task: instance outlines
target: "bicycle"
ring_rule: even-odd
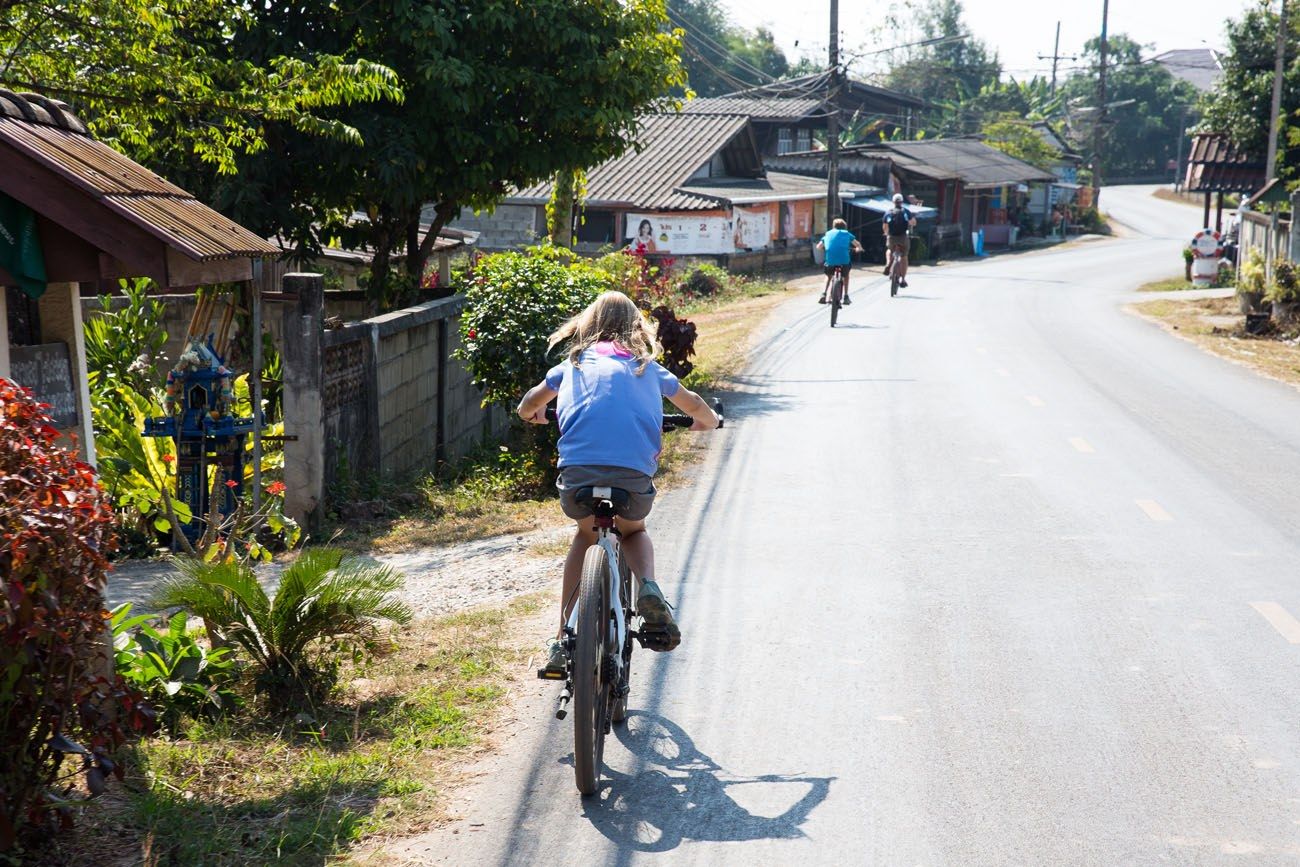
[[[569,660],[555,718],[565,720],[571,702],[574,713],[574,766],[576,787],[584,797],[596,793],[603,765],[604,742],[613,725],[626,721],[633,641],[652,649],[667,640],[664,634],[631,627],[637,615],[634,605],[639,593],[639,580],[626,565],[614,519],[630,497],[627,491],[613,487],[594,486],[577,489],[575,500],[592,508],[598,540],[586,551],[576,603],[565,625],[563,643]],[[663,431],[690,427],[694,421],[689,415],[665,414]],[[541,679],[557,680],[561,677],[541,667],[536,674]],[[722,405],[715,401],[715,408],[722,428]],[[556,420],[555,409],[547,409],[547,420]]]
[[[893,256],[892,263],[889,269],[890,275],[890,293],[891,297],[896,296],[901,282],[903,278],[899,273],[899,266],[900,258],[903,264],[903,271],[907,269],[908,256],[905,254],[900,257],[897,255]],[[907,237],[909,247],[910,249],[910,232]]]
[[[830,324],[833,329],[836,325],[842,303],[844,282],[844,266],[834,266],[834,271],[829,288]]]

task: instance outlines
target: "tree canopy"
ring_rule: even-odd
[[[326,51],[277,52],[255,58],[238,56],[230,51],[232,37],[252,22],[250,7],[221,0],[0,0],[0,87],[21,91],[35,91],[69,102],[98,137],[148,163],[163,148],[179,151],[222,173],[233,173],[237,157],[264,149],[266,124],[278,123],[310,135],[327,137],[354,145],[360,142],[358,131],[343,118],[323,113],[336,106],[401,98],[395,74],[383,65]]]
[[[1271,5],[1258,3],[1240,19],[1227,23],[1227,50],[1221,57],[1223,73],[1214,90],[1202,98],[1199,106],[1202,113],[1201,130],[1227,133],[1239,147],[1263,161],[1267,154],[1278,17]],[[1295,14],[1288,16],[1285,48],[1287,61],[1284,67],[1281,121],[1282,132],[1278,146],[1277,176],[1295,181],[1300,171],[1300,129],[1296,123],[1296,114],[1300,106],[1300,21]]]
[[[687,71],[689,86],[700,97],[714,96],[765,84],[789,74],[790,65],[782,50],[776,45],[772,31],[762,27],[751,30],[735,25],[717,0],[668,0],[667,9],[672,25],[683,30],[683,63]]]
[[[931,102],[963,102],[971,99],[987,86],[997,84],[1001,74],[1001,65],[996,54],[982,41],[967,36],[969,29],[964,20],[964,9],[960,0],[931,0],[918,11],[919,34],[923,40],[950,40],[904,50],[885,76],[885,86]],[[897,29],[891,38],[906,42],[906,34]]]

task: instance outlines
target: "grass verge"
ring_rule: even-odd
[[[1195,288],[1192,283],[1180,276],[1176,276],[1147,283],[1138,288],[1137,292],[1164,292],[1185,290]]]
[[[533,621],[549,598],[539,593],[500,607],[419,622],[397,634],[395,652],[364,667],[346,669],[338,697],[328,707],[290,721],[268,722],[257,719],[253,711],[218,723],[193,723],[181,739],[148,738],[134,747],[124,793],[108,797],[82,819],[64,863],[82,865],[117,863],[127,851],[134,853],[124,864],[320,865],[367,837],[416,834],[444,816],[441,790],[455,778],[454,764],[489,736],[511,680],[536,647],[531,639],[545,630]]]
[[[1162,299],[1138,303],[1128,308],[1139,315],[1157,322],[1170,331],[1221,357],[1253,369],[1262,374],[1300,388],[1300,333],[1274,333],[1257,337],[1244,332],[1244,320],[1235,297],[1192,300]]]

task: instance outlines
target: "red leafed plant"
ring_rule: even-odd
[[[651,315],[658,323],[658,336],[663,352],[660,360],[663,366],[679,378],[685,378],[694,368],[694,364],[688,358],[695,353],[695,341],[698,333],[695,324],[683,318],[678,318],[672,308],[661,305],[651,310]]]
[[[72,777],[82,772],[88,792],[101,793],[109,774],[122,775],[109,755],[123,741],[125,729],[145,727],[149,714],[112,673],[103,596],[112,541],[110,508],[91,467],[57,443],[59,434],[43,406],[26,390],[0,378],[0,853],[13,849],[24,834],[67,824],[71,820]],[[68,755],[75,756],[80,768],[69,772]]]

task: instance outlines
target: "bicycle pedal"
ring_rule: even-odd
[[[537,678],[545,680],[564,680],[566,676],[564,672],[559,672],[544,668],[537,669]]]

